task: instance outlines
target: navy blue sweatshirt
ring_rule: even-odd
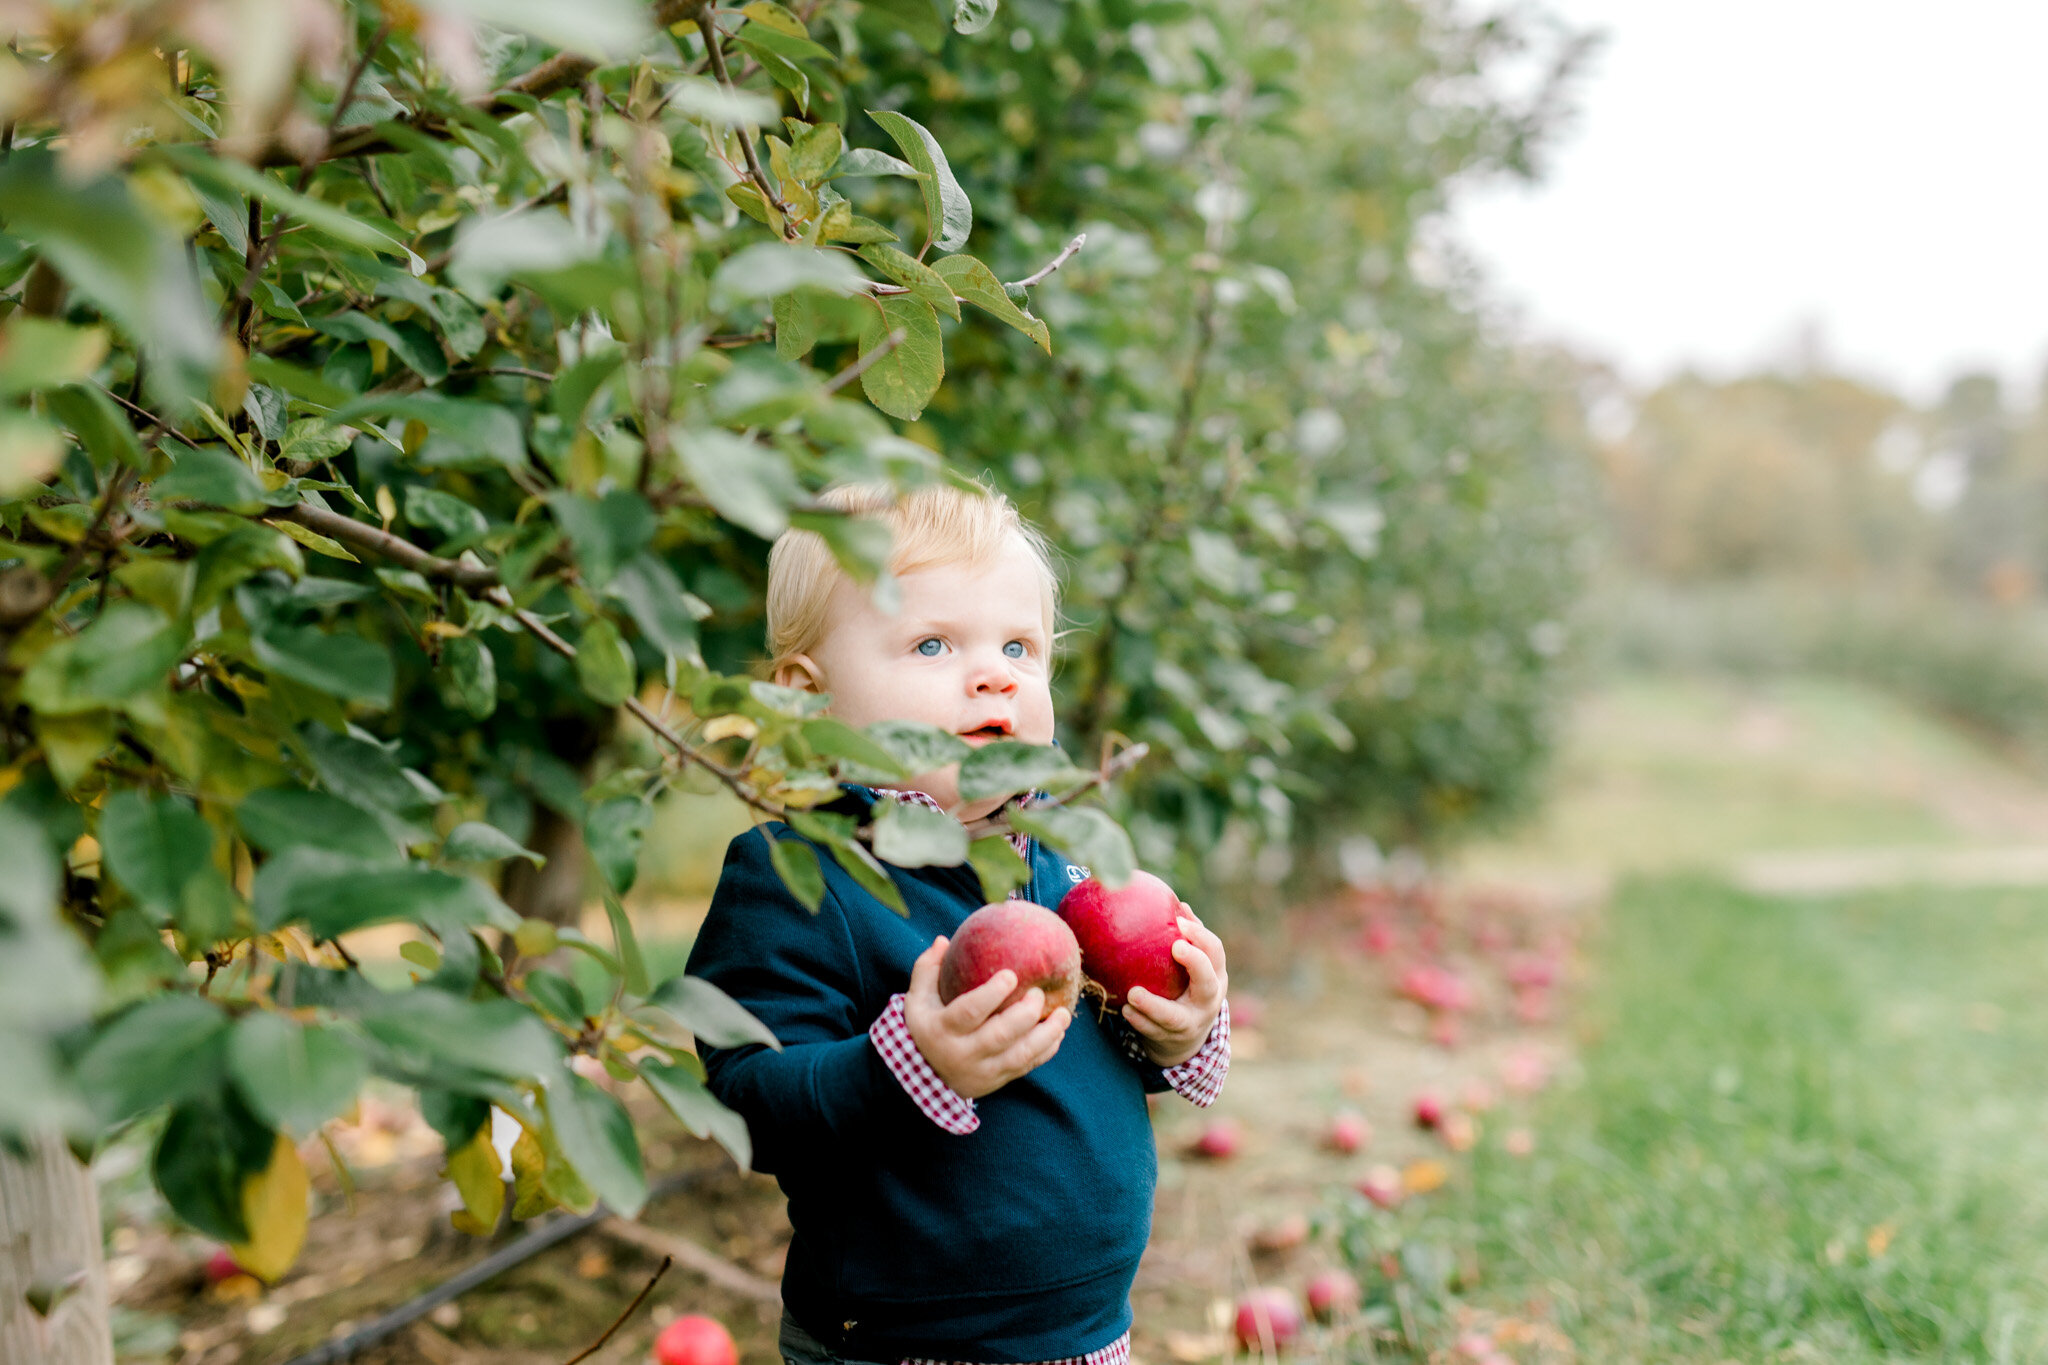
[[[783,1280],[784,1303],[804,1330],[853,1360],[894,1361],[906,1356],[996,1363],[1045,1361],[1083,1354],[1113,1341],[1130,1327],[1129,1291],[1149,1235],[1157,1166],[1145,1094],[1167,1088],[1161,1069],[1131,1060],[1085,1001],[1051,1061],[975,1102],[981,1126],[969,1135],[948,1134],[920,1111],[887,1069],[866,1033],[895,993],[907,990],[912,961],[940,934],[950,936],[983,899],[971,868],[889,869],[910,910],[906,919],[879,903],[818,849],[828,888],[818,913],[806,912],[771,867],[768,841],[801,838],[776,821],[735,838],[686,970],[718,985],[759,1017],[784,1045],[705,1050],[710,1090],[749,1122],[757,1168],[777,1175],[795,1232]],[[1033,840],[1026,899],[1054,907],[1083,871]]]

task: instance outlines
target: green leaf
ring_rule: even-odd
[[[975,258],[963,255],[943,257],[932,265],[932,269],[958,297],[981,308],[1027,335],[1047,353],[1051,353],[1050,331],[1046,323],[1027,312],[1010,299],[1002,284],[987,266]]]
[[[208,866],[184,884],[174,914],[174,923],[192,948],[205,948],[235,935],[241,924],[243,905],[233,888],[216,868]]]
[[[607,884],[622,896],[635,884],[643,838],[652,817],[652,807],[636,795],[604,801],[592,807],[584,823],[585,840],[593,860]]]
[[[544,866],[547,860],[543,855],[526,848],[508,834],[492,825],[476,821],[467,821],[456,826],[444,840],[440,855],[444,860],[462,862],[495,862],[514,857],[525,859],[537,868]]]
[[[498,681],[494,656],[488,646],[474,634],[451,637],[444,642],[436,675],[443,696],[451,706],[479,720],[488,719],[496,710]]]
[[[648,970],[629,915],[616,894],[607,893],[604,898],[608,920],[612,929],[621,969],[621,984],[630,995],[645,996],[651,988]]]
[[[826,122],[808,126],[796,135],[789,152],[788,163],[792,176],[805,183],[816,184],[826,179],[841,156],[845,144],[839,124]]]
[[[913,296],[924,300],[956,320],[960,315],[957,301],[947,282],[932,269],[893,246],[878,243],[861,246],[858,255],[879,269],[894,282],[911,290]]]
[[[1005,835],[987,835],[973,841],[968,852],[968,860],[979,877],[985,903],[993,903],[1005,900],[1013,890],[1028,883],[1032,870]]]
[[[561,371],[550,386],[549,401],[551,410],[573,426],[581,423],[592,399],[598,391],[623,366],[626,356],[624,348],[612,347],[578,360]]]
[[[792,244],[766,242],[750,245],[721,262],[711,281],[711,307],[724,311],[746,302],[768,298],[800,288],[813,288],[836,296],[850,296],[861,292],[864,281],[859,271],[841,252]]]
[[[840,567],[859,584],[872,584],[886,568],[895,541],[886,522],[879,519],[820,510],[791,512],[791,526],[817,534],[826,541]]]
[[[701,663],[695,623],[711,615],[711,608],[699,598],[683,589],[671,568],[655,554],[643,552],[621,567],[606,588],[606,593],[623,603],[644,637],[663,653],[691,663]]]
[[[961,762],[957,788],[963,801],[977,801],[996,796],[1007,796],[1040,788],[1055,788],[1075,782],[1081,775],[1062,751],[1050,746],[1035,746],[1012,741],[998,741],[982,746]]]
[[[859,352],[864,358],[898,329],[906,333],[900,344],[869,366],[861,376],[863,391],[879,410],[906,421],[918,420],[944,376],[943,344],[937,316],[931,304],[914,296],[896,296],[876,300],[876,309],[864,318],[859,343]]]
[[[410,249],[387,234],[351,217],[346,211],[293,190],[269,174],[238,161],[210,156],[195,144],[165,145],[155,149],[190,177],[211,182],[216,188],[247,194],[296,219],[317,232],[336,240],[406,260],[416,275],[425,271],[424,262]]]
[[[77,383],[89,377],[108,351],[108,338],[103,328],[77,326],[17,312],[0,321],[0,397],[11,397],[40,389]]]
[[[491,924],[508,929],[518,920],[491,889],[478,880],[442,870],[416,866],[378,867],[314,848],[296,847],[266,863],[256,874],[252,897],[258,924],[266,930],[301,922],[315,937],[328,938],[379,923],[398,922],[422,923],[436,918],[458,924]]]
[[[575,670],[580,685],[588,696],[607,707],[620,705],[634,692],[635,672],[633,660],[616,627],[606,618],[596,617],[585,627],[576,644]]]
[[[179,1105],[172,1112],[157,1145],[152,1164],[153,1181],[175,1214],[196,1230],[225,1242],[241,1242],[248,1234],[243,1203],[244,1182],[266,1169],[277,1144],[275,1134],[245,1108],[233,1090],[217,1086],[211,1093]]]
[[[873,808],[873,847],[877,858],[899,867],[956,866],[967,860],[970,844],[965,830],[955,818],[917,803],[883,797]]]
[[[771,863],[788,890],[806,910],[816,914],[822,903],[826,888],[823,874],[814,849],[808,844],[796,839],[776,839],[770,838]]]
[[[769,0],[754,0],[740,10],[749,20],[793,37],[803,38],[807,36],[807,30],[802,19],[781,5]]]
[[[616,1213],[631,1219],[644,1205],[647,1193],[643,1164],[631,1119],[619,1101],[579,1074],[569,1073],[552,1077],[541,1093],[550,1129],[562,1153],[592,1192]]]
[[[792,362],[803,358],[813,349],[818,338],[818,321],[815,306],[802,292],[798,291],[777,295],[773,302],[773,316],[776,332],[776,353],[778,358]]]
[[[903,779],[913,775],[892,751],[876,740],[836,719],[825,717],[807,721],[802,726],[803,739],[812,751],[823,756],[846,759],[877,772],[888,779]]]
[[[76,1064],[73,1075],[103,1127],[110,1127],[141,1114],[202,1094],[216,1084],[225,1064],[228,1017],[218,1006],[187,993],[150,999],[105,1023]]]
[[[243,460],[217,447],[191,447],[178,442],[166,443],[174,458],[172,470],[152,483],[153,496],[160,502],[187,500],[216,506],[244,514],[259,511],[266,505],[265,488],[255,472]]]
[[[368,1063],[357,1042],[337,1029],[294,1022],[281,1014],[259,1010],[246,1015],[235,1025],[228,1046],[229,1073],[248,1108],[264,1122],[303,1137],[351,1106],[368,1073]]]
[[[717,1101],[687,1066],[644,1062],[639,1065],[639,1074],[659,1101],[697,1138],[713,1138],[729,1153],[743,1173],[751,1170],[752,1144],[745,1119]]]
[[[471,22],[526,33],[546,44],[595,58],[618,58],[628,52],[649,33],[648,8],[636,0],[579,0],[573,5],[564,5],[558,0],[437,0],[427,8],[446,12]]]
[[[361,1026],[384,1050],[383,1061],[400,1073],[416,1076],[490,1077],[548,1082],[561,1074],[564,1051],[560,1040],[528,1007],[502,999],[473,1002],[431,987],[421,987],[377,998],[361,1013]]]
[[[396,673],[389,652],[381,645],[353,632],[339,631],[331,634],[315,628],[273,625],[251,638],[253,655],[265,669],[346,701],[360,702],[381,709],[390,705]]]
[[[309,319],[309,325],[316,331],[344,342],[368,343],[374,341],[383,344],[403,363],[430,384],[439,384],[447,375],[447,362],[430,335],[409,327],[403,329],[375,316],[357,312]],[[356,414],[352,409],[379,410],[381,401],[369,397],[335,414],[335,420],[346,421]],[[403,401],[416,402],[426,399],[426,395],[414,395]],[[382,404],[389,404],[393,399],[383,399]]]
[[[1135,856],[1127,834],[1103,811],[1090,807],[1033,808],[1025,805],[1009,813],[1010,823],[1021,832],[1037,836],[1090,869],[1092,875],[1111,887],[1124,885],[1136,869]]]
[[[679,114],[702,119],[722,127],[756,128],[774,125],[780,111],[776,100],[725,85],[706,77],[685,75],[672,84],[670,104]]]
[[[98,998],[100,979],[77,936],[58,920],[58,862],[44,827],[23,810],[0,804],[0,867],[7,871],[0,879],[0,969],[0,1035],[15,1029],[38,1032],[82,1023]],[[31,789],[26,785],[15,788],[16,799]],[[68,816],[76,813],[67,803],[62,807]]]
[[[426,485],[415,484],[406,487],[402,506],[405,520],[415,527],[436,532],[443,538],[436,551],[447,556],[480,541],[488,530],[488,521],[483,513],[464,499]]]
[[[79,439],[96,463],[102,466],[117,463],[133,467],[141,463],[141,452],[135,432],[128,419],[107,395],[92,385],[79,385],[52,391],[44,395],[44,401],[50,412]]]
[[[252,379],[274,386],[308,402],[330,407],[341,406],[356,397],[353,391],[322,376],[272,356],[257,354],[248,357],[247,366]]]
[[[867,726],[866,734],[894,756],[901,767],[912,776],[921,776],[963,761],[976,752],[974,747],[952,732],[921,722],[902,720],[886,720]]]
[[[661,984],[649,998],[649,1003],[667,1011],[702,1044],[714,1048],[728,1048],[759,1043],[779,1052],[782,1046],[767,1026],[715,984],[695,976],[677,976]]]
[[[250,793],[236,809],[236,818],[248,841],[268,853],[277,854],[293,847],[309,847],[327,850],[369,863],[396,864],[403,856],[381,824],[364,809],[327,793],[290,787],[272,787]]]
[[[863,0],[862,14],[874,16],[905,31],[927,53],[936,53],[944,42],[945,28],[931,0]]]
[[[831,170],[831,178],[890,176],[897,176],[920,179],[927,178],[924,172],[904,161],[877,149],[861,148],[848,148]]]
[[[159,686],[184,654],[185,630],[153,610],[137,603],[116,601],[74,637],[59,640],[35,659],[22,678],[20,697],[34,710],[51,715],[74,715],[122,704],[140,693]]]
[[[942,148],[928,130],[907,116],[894,112],[869,110],[869,114],[897,143],[907,161],[921,173],[920,187],[927,212],[927,246],[953,253],[965,246],[972,229],[972,205],[954,177]]]
[[[786,455],[774,448],[716,427],[675,428],[671,440],[694,484],[722,517],[770,541],[788,526],[789,506],[803,496]]]
[[[127,789],[109,797],[101,814],[98,835],[108,870],[140,902],[165,919],[177,906],[188,880],[211,864],[213,833],[203,818],[180,800]]]
[[[788,821],[797,831],[823,847],[833,859],[859,886],[898,914],[906,917],[909,912],[900,890],[884,865],[877,861],[869,849],[852,837],[850,833],[829,817],[815,812],[793,810],[788,813]]]
[[[965,36],[983,31],[993,19],[998,9],[998,0],[954,0],[952,24],[955,31]]]
[[[524,979],[524,988],[553,1017],[565,1023],[580,1026],[587,1015],[588,1007],[582,993],[572,980],[559,974],[542,969],[535,969],[527,973]]]

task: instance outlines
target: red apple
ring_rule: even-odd
[[[1062,1007],[1072,1010],[1078,1001],[1081,984],[1081,953],[1075,935],[1059,915],[1033,903],[1019,900],[988,904],[969,915],[952,937],[941,962],[938,987],[941,1000],[948,1003],[963,993],[976,988],[1005,968],[1015,972],[1018,984],[1001,1007],[1017,1004],[1034,985],[1044,991],[1043,1017]]]
[[[1172,956],[1172,946],[1183,938],[1178,922],[1183,910],[1174,891],[1158,877],[1139,870],[1124,887],[1112,890],[1093,878],[1080,882],[1062,898],[1058,912],[1079,941],[1082,964],[1087,978],[1104,992],[1106,1010],[1120,1010],[1133,987],[1142,986],[1163,998],[1176,999],[1190,986],[1187,971]]]
[[[653,1352],[660,1365],[737,1365],[738,1353],[735,1342],[725,1327],[713,1319],[696,1314],[678,1318],[662,1329],[655,1342]]]
[[[1339,1270],[1326,1270],[1310,1278],[1305,1288],[1305,1296],[1311,1315],[1319,1322],[1330,1322],[1339,1315],[1357,1310],[1362,1298],[1360,1286],[1352,1276]]]
[[[1381,1208],[1391,1208],[1400,1203],[1404,1195],[1404,1188],[1400,1172],[1390,1165],[1378,1164],[1370,1168],[1354,1187],[1371,1202]]]
[[[1217,1119],[1206,1125],[1189,1149],[1195,1155],[1218,1160],[1228,1159],[1236,1155],[1242,1144],[1242,1129],[1231,1119]]]
[[[228,1248],[224,1246],[215,1248],[206,1264],[204,1273],[206,1282],[210,1285],[219,1284],[238,1275],[242,1275],[247,1273],[237,1262]]]
[[[1325,1144],[1335,1151],[1346,1154],[1354,1153],[1368,1144],[1372,1137],[1372,1126],[1363,1116],[1351,1111],[1345,1111],[1333,1116],[1325,1136]]]
[[[1300,1333],[1303,1325],[1301,1312],[1292,1294],[1277,1287],[1255,1289],[1239,1300],[1234,1326],[1237,1343],[1244,1350],[1262,1350],[1269,1345],[1276,1349],[1290,1345]]]
[[[1446,1103],[1440,1095],[1432,1091],[1423,1091],[1416,1095],[1413,1105],[1413,1115],[1416,1126],[1427,1129],[1437,1127],[1443,1120],[1448,1111]]]

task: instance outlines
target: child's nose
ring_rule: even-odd
[[[970,688],[976,695],[993,694],[1007,695],[1017,691],[1017,683],[1010,668],[1008,659],[999,655],[992,658],[979,658],[970,677]]]

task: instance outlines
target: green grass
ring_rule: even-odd
[[[1636,673],[1610,679],[1579,705],[1544,812],[1512,837],[1470,850],[1459,862],[1480,875],[1513,875],[1531,868],[1569,867],[1624,872],[1715,868],[1745,854],[1872,845],[1956,846],[2013,841],[2013,832],[1976,828],[1952,797],[1959,792],[2007,791],[2027,781],[1974,736],[1869,686],[1809,677],[1742,679]]]
[[[1539,1300],[1588,1361],[2048,1361],[2048,1015],[2041,983],[2048,970],[2048,891],[1897,893],[1798,904],[1747,897],[1700,879],[1627,882],[1608,913],[1577,1083],[1553,1092],[1538,1109],[1539,1154],[1517,1162],[1485,1142],[1466,1180],[1425,1216],[1430,1237],[1450,1241],[1479,1272],[1467,1299],[1512,1314]]]

